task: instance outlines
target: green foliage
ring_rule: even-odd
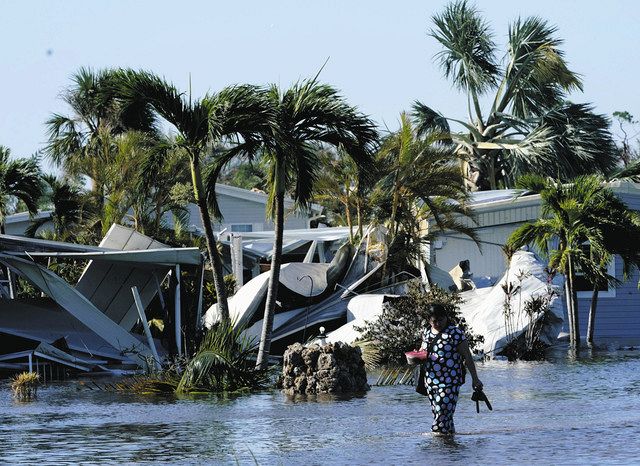
[[[430,128],[444,129],[458,146],[458,155],[466,162],[466,173],[473,188],[490,189],[512,187],[518,177],[527,172],[534,172],[566,180],[582,174],[611,172],[617,166],[617,156],[607,117],[593,113],[593,107],[587,104],[576,104],[566,101],[570,92],[583,89],[579,74],[569,69],[561,47],[563,40],[557,37],[557,29],[540,17],[518,18],[509,25],[506,50],[502,63],[496,58],[499,54],[491,29],[477,9],[464,0],[456,0],[433,17],[434,27],[430,34],[443,46],[437,57],[444,74],[456,87],[467,95],[468,119],[449,118],[464,128],[461,133],[450,132],[444,118],[419,101],[413,108],[420,122],[420,131]],[[490,108],[481,108],[482,94],[493,93]]]
[[[458,310],[463,299],[456,293],[449,293],[436,286],[425,292],[420,284],[412,283],[406,295],[396,298],[385,304],[382,313],[378,319],[367,323],[361,328],[355,328],[362,333],[362,339],[374,342],[382,355],[382,362],[390,364],[405,364],[405,352],[420,347],[422,343],[422,335],[429,322],[427,312],[431,304],[442,304],[447,311],[450,321],[461,328],[465,333],[470,347],[473,351],[479,342],[484,341],[484,337],[473,334]]]
[[[47,217],[34,219],[25,232],[25,236],[35,237],[42,226],[49,222],[53,224],[53,231],[40,231],[38,237],[62,241],[74,242],[81,231],[87,225],[83,225],[92,214],[90,199],[84,195],[82,190],[78,185],[59,179],[51,174],[42,176],[44,190],[41,202],[45,203],[44,208],[52,211]]]
[[[443,231],[455,231],[476,240],[476,235],[469,225],[473,218],[472,212],[466,205],[469,196],[464,186],[464,180],[452,145],[441,141],[438,133],[419,134],[415,125],[408,115],[403,113],[399,130],[390,134],[384,139],[375,159],[379,179],[369,200],[376,221],[389,226],[389,272],[395,269],[403,270],[407,265],[421,259],[425,244],[432,240]]]
[[[11,159],[10,154],[10,150],[4,146],[0,146],[0,223],[4,229],[5,216],[9,214],[13,209],[18,201],[22,202],[30,213],[37,213],[38,202],[42,193],[41,174],[39,166],[39,162],[38,157]]]
[[[368,199],[372,189],[374,177],[363,173],[356,163],[340,147],[335,151],[323,148],[319,152],[320,164],[323,168],[314,186],[314,200],[322,205],[325,209],[325,215],[331,225],[345,225],[349,227],[350,242],[355,245],[363,235],[363,223],[370,212]]]
[[[205,276],[203,295],[204,305],[204,309],[208,309],[212,305],[218,302],[215,287],[213,281],[210,277]],[[224,276],[224,285],[228,296],[232,296],[236,291],[236,284],[235,277],[232,273]]]
[[[227,321],[222,321],[207,332],[196,355],[188,363],[176,389],[176,393],[213,392],[222,392],[265,388],[269,381],[269,375],[266,370],[256,369],[251,357],[255,355],[253,341],[247,337],[242,335],[243,328],[234,328],[233,324]]]
[[[630,210],[605,184],[603,178],[595,175],[578,177],[568,184],[534,175],[529,175],[519,180],[519,186],[540,194],[542,202],[541,219],[519,226],[506,241],[511,249],[530,245],[549,258],[549,267],[564,274],[567,283],[565,289],[569,306],[570,334],[572,347],[579,346],[579,323],[577,315],[577,295],[573,283],[578,267],[584,274],[586,279],[596,287],[605,281],[614,287],[620,283],[617,279],[607,274],[607,266],[616,254],[622,258],[624,277],[640,267],[640,253],[635,242],[628,238],[640,238],[640,221],[637,213]]]
[[[219,175],[219,182],[249,190],[253,189],[266,190],[266,182],[267,172],[266,168],[262,162],[259,154],[256,154],[256,160],[239,160],[235,163],[229,164],[225,170]]]

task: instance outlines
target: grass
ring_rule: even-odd
[[[20,401],[30,401],[37,398],[37,389],[40,383],[38,374],[31,372],[24,372],[17,375],[12,378],[11,387],[15,397]]]

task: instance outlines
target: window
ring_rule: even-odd
[[[252,232],[253,230],[253,225],[251,224],[232,224],[230,230],[231,228],[231,232],[235,232],[239,233],[246,232]]]

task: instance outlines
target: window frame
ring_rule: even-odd
[[[251,233],[254,231],[252,223],[231,223],[233,224],[229,224],[229,231],[232,233],[240,233],[238,234],[245,233]],[[247,227],[250,229],[248,230],[234,230],[234,227]]]

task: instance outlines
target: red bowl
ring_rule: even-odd
[[[428,355],[427,351],[411,351],[409,352],[405,352],[405,355],[407,359],[408,364],[417,364],[426,360],[427,360],[428,356]]]

